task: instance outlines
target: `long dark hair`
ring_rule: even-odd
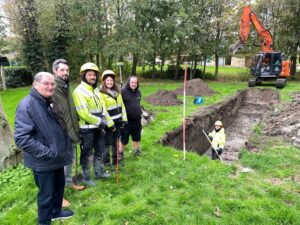
[[[101,85],[101,91],[105,93],[109,93],[107,91],[108,88],[107,88],[105,83],[107,78],[110,77],[113,79],[113,85],[111,89],[117,92],[117,94],[120,94],[120,90],[118,86],[115,81],[115,79],[111,76],[107,75],[109,76],[104,77],[106,78],[102,80]]]

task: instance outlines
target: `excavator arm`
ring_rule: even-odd
[[[239,40],[238,42],[234,44],[229,47],[229,54],[232,55],[238,50],[241,49],[247,40],[249,36],[251,22],[254,27],[257,33],[261,40],[262,44],[262,51],[265,52],[271,51],[273,42],[272,37],[268,29],[264,28],[264,27],[253,11],[252,13],[251,7],[248,5],[244,7],[243,12],[241,19],[240,25]]]

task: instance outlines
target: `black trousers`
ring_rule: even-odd
[[[93,129],[80,129],[81,140],[82,142],[82,147],[80,155],[80,164],[83,171],[84,169],[83,175],[85,179],[91,179],[90,170],[90,168],[93,161],[93,165],[95,176],[98,176],[102,174],[104,170],[103,165],[103,158],[106,154],[106,150],[104,141],[104,133],[101,128],[97,128]]]
[[[41,225],[50,225],[51,221],[53,215],[57,215],[61,210],[62,203],[64,192],[65,179],[64,172],[64,167],[55,170],[45,171],[37,171],[33,170],[34,179],[37,186],[39,190],[37,195],[38,215],[38,223]]]
[[[121,124],[119,123],[115,123],[116,130],[113,133],[111,130],[107,129],[105,137],[106,153],[104,158],[104,162],[107,163],[111,162],[110,161],[110,155],[109,148],[111,145],[112,160],[112,164],[114,164],[115,165],[117,161],[117,144],[119,144],[118,141],[120,137],[120,128]]]

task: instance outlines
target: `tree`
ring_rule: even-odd
[[[50,43],[48,51],[49,59],[51,63],[56,59],[61,58],[68,59],[68,52],[67,52],[69,41],[69,34],[70,30],[69,29],[70,25],[69,20],[69,10],[65,0],[58,0],[55,7],[55,15],[56,19],[55,21],[52,39]]]
[[[229,41],[233,39],[231,30],[232,31],[237,21],[235,16],[231,16],[234,12],[234,8],[238,6],[238,0],[228,0],[224,1],[218,0],[212,0],[210,7],[212,13],[211,22],[210,26],[208,27],[209,39],[211,46],[212,53],[214,54],[215,60],[215,79],[219,79],[218,78],[219,56],[227,54],[228,46],[232,43]]]
[[[280,45],[285,52],[289,55],[292,62],[291,71],[292,80],[293,79],[295,79],[296,69],[296,63],[297,57],[300,53],[300,9],[299,2],[296,0],[288,0],[286,1],[285,2],[285,6],[283,10],[282,11],[281,23],[279,29],[280,40]]]
[[[2,20],[0,16],[0,54],[3,54],[4,50],[5,52],[6,40],[5,41],[6,34],[5,24]]]
[[[44,57],[43,59],[41,40],[38,30],[38,25],[36,20],[37,12],[34,0],[24,0],[20,1],[14,0],[9,1],[5,1],[3,5],[6,12],[10,21],[11,27],[11,31],[14,31],[15,35],[19,40],[22,44],[21,49],[19,49],[22,53],[24,61],[28,68],[31,72],[32,76],[38,72],[44,69]],[[14,46],[11,44],[15,41],[11,41],[9,46]],[[13,36],[11,39],[17,40]],[[12,50],[16,52],[16,49]]]
[[[15,2],[16,6],[17,14],[15,14],[16,18],[18,22],[16,25],[19,29],[18,30],[19,35],[20,33],[22,44],[23,44],[22,49],[26,64],[31,71],[33,75],[40,71],[44,68],[44,58],[42,48],[42,44],[40,35],[38,30],[37,17],[37,11],[36,6],[34,0],[21,0]]]

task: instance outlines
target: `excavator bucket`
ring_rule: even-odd
[[[242,49],[243,47],[243,45],[240,41],[234,44],[229,46],[229,55],[231,55],[231,56],[235,54],[236,51]]]

